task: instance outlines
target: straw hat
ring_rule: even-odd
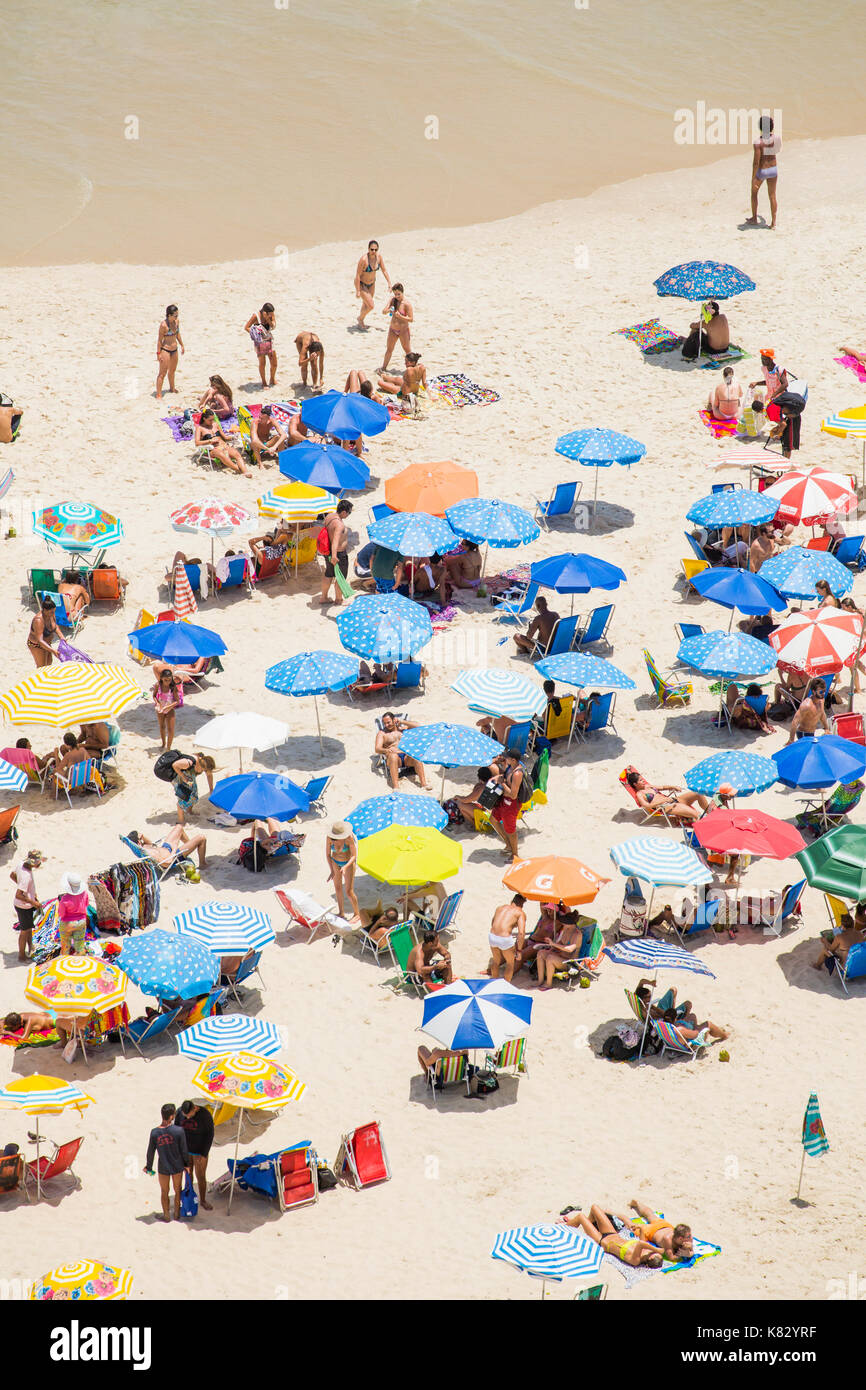
[[[340,840],[350,838],[353,832],[349,824],[344,821],[336,821],[331,825],[330,832],[330,838]]]
[[[85,886],[84,881],[78,873],[73,871],[69,871],[63,875],[60,883],[59,892],[62,894],[78,895],[83,891]]]
[[[25,862],[32,864],[30,865],[39,866],[44,862],[45,857],[41,851],[37,849],[32,849],[27,852],[25,859]]]

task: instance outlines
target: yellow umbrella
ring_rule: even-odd
[[[37,1073],[11,1082],[8,1086],[0,1088],[0,1109],[16,1109],[35,1117],[48,1114],[58,1114],[70,1109],[76,1109],[81,1113],[94,1100],[74,1083]],[[36,1151],[37,1201],[41,1196],[40,1132],[37,1118],[36,1133]]]
[[[405,827],[395,824],[362,839],[358,845],[358,868],[381,881],[405,887],[406,893],[406,909],[408,913],[408,889],[410,885],[419,885],[437,881],[457,874],[462,866],[463,855],[462,848],[434,827]]]
[[[836,437],[862,439],[863,443],[863,457],[862,462],[864,483],[866,483],[866,405],[844,409],[837,414],[823,419],[820,427],[822,431]]]
[[[0,707],[14,725],[43,724],[58,728],[69,728],[77,724],[113,719],[144,696],[144,692],[119,665],[88,663],[74,661],[47,666],[0,695]]]
[[[278,518],[295,527],[295,573],[297,576],[300,529],[313,523],[336,506],[338,501],[337,496],[321,488],[303,482],[290,482],[276,486],[257,500],[259,516],[263,518]]]
[[[247,1050],[215,1054],[204,1060],[193,1075],[192,1082],[198,1089],[211,1098],[238,1108],[238,1125],[228,1207],[230,1212],[232,1201],[243,1110],[279,1109],[300,1098],[307,1086],[290,1069],[271,1059]]]
[[[81,1260],[74,1263],[61,1266],[44,1275],[30,1288],[30,1300],[126,1300],[131,1292],[133,1276],[130,1271],[92,1260]]]
[[[80,1041],[86,1061],[87,1057],[83,1036],[78,1027],[78,1020],[89,1017],[92,1012],[104,1013],[124,1003],[129,977],[115,965],[92,956],[68,955],[55,958],[30,968],[25,995],[43,1008],[52,1010],[56,1016],[67,1016],[75,1019],[74,1039]]]

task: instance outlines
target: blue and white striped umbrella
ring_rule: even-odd
[[[747,489],[738,488],[733,490],[726,490],[703,497],[688,509],[686,516],[689,521],[710,528],[743,524],[759,525],[769,522],[776,514],[779,504],[778,499]]]
[[[713,797],[723,785],[731,785],[736,795],[748,795],[766,790],[777,781],[777,768],[772,759],[738,750],[726,750],[714,754],[702,760],[685,774],[685,783],[690,790]]]
[[[268,689],[296,697],[322,694],[343,689],[358,679],[359,662],[345,653],[322,650],[301,652],[268,668],[266,672],[265,684]]]
[[[660,836],[643,836],[622,842],[610,849],[610,857],[624,877],[635,876],[654,886],[686,886],[706,884],[712,881],[712,875],[693,850],[682,844]]]
[[[248,1051],[264,1057],[274,1056],[281,1049],[282,1043],[280,1033],[276,1025],[264,1019],[252,1018],[239,1013],[207,1017],[181,1031],[176,1037],[179,1053],[201,1060],[226,1052]]]
[[[495,548],[508,548],[527,544],[538,538],[541,530],[528,511],[517,505],[499,500],[475,497],[465,499],[446,509],[445,517],[455,533],[478,545],[486,544]]]
[[[659,296],[673,296],[697,302],[709,298],[721,299],[735,296],[756,289],[755,282],[747,275],[734,266],[723,262],[706,260],[683,263],[668,270],[653,282]]]
[[[396,662],[410,659],[432,640],[433,632],[430,614],[422,604],[398,594],[390,593],[360,596],[352,601],[346,610],[337,616],[336,622],[341,641],[348,651],[378,662]]]
[[[829,552],[812,550],[799,546],[791,546],[762,564],[761,573],[785,598],[816,599],[815,583],[819,580],[826,580],[834,596],[838,598],[849,592],[853,585],[853,574]]]
[[[400,751],[424,764],[430,764],[450,768],[484,764],[503,751],[503,745],[470,726],[440,722],[407,730],[400,736]]]
[[[144,993],[167,999],[190,999],[208,993],[216,982],[219,972],[219,962],[204,946],[181,935],[160,929],[153,929],[124,941],[121,952],[115,963]]]
[[[635,689],[635,682],[610,661],[587,653],[570,652],[547,657],[536,663],[536,670],[545,678],[581,687],[594,686],[610,689]]]
[[[410,827],[431,827],[443,831],[448,823],[448,815],[434,798],[418,794],[392,793],[361,801],[346,818],[359,840],[395,824]]]
[[[535,715],[541,715],[546,707],[546,698],[540,686],[520,673],[501,668],[481,668],[462,671],[450,688],[466,699],[472,709],[479,712],[506,716],[518,721],[530,719]]]
[[[8,762],[4,759],[0,759],[0,790],[17,792],[25,790],[28,785],[28,777],[22,768]]]
[[[677,651],[678,660],[692,667],[709,679],[732,679],[738,676],[762,676],[774,669],[778,660],[777,655],[768,645],[746,634],[715,630],[684,638]]]
[[[502,980],[485,977],[458,979],[427,997],[424,1002],[421,1028],[445,1047],[451,1049],[484,1049],[496,1051],[507,1041],[524,1035],[530,1025],[533,1001],[529,995]]]
[[[459,543],[459,538],[444,519],[422,512],[396,512],[370,524],[367,529],[371,540],[402,555],[412,557],[428,557],[436,553],[443,554],[455,549]]]
[[[258,950],[275,941],[275,933],[269,915],[248,905],[222,900],[209,900],[173,918],[173,925],[176,931],[181,932],[198,941],[213,954],[220,955],[239,951]]]
[[[567,1278],[581,1278],[598,1274],[604,1255],[602,1247],[583,1232],[562,1224],[547,1224],[510,1229],[497,1235],[491,1255],[514,1265],[525,1273],[545,1279],[560,1281]]]
[[[604,952],[614,963],[627,965],[643,970],[680,969],[712,978],[717,978],[699,957],[679,947],[645,937],[621,941],[604,948]]]
[[[646,454],[646,446],[633,438],[609,429],[598,427],[592,427],[570,432],[558,438],[555,447],[555,452],[584,466],[611,467],[615,463],[628,466],[639,461]]]

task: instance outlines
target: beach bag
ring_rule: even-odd
[[[534,793],[534,787],[532,778],[522,764],[520,768],[521,778],[517,799],[522,807],[528,807],[532,801]]]
[[[495,782],[491,779],[484,787],[479,795],[478,800],[479,805],[486,810],[493,810],[498,806],[504,795],[502,788]]]
[[[154,775],[159,779],[166,782],[174,781],[174,763],[186,755],[176,750],[167,750],[159,755],[153,767]]]
[[[621,1039],[617,1032],[606,1039],[602,1047],[601,1056],[609,1060],[617,1062],[626,1062],[634,1060],[638,1056],[640,1049],[640,1042],[630,1046]]]
[[[317,535],[316,548],[318,554],[325,557],[330,556],[330,535],[327,526],[323,526]]]
[[[264,869],[267,861],[267,853],[260,847],[254,854],[254,841],[252,837],[246,837],[239,846],[238,863],[251,872],[259,872]]]
[[[198,1201],[196,1197],[190,1172],[186,1170],[180,1198],[180,1210],[181,1218],[192,1219],[198,1215]]]
[[[550,756],[548,748],[544,748],[536,759],[531,779],[534,788],[546,794],[548,781]]]
[[[460,824],[463,818],[459,807],[455,799],[448,799],[442,804],[442,808],[448,817],[449,824],[454,825]]]
[[[321,1159],[317,1164],[317,1169],[318,1187],[320,1191],[335,1190],[338,1185],[337,1179],[334,1173]]]

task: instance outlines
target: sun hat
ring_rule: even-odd
[[[345,839],[350,838],[353,832],[350,826],[344,821],[336,821],[331,825],[330,832],[330,837],[334,839]]]
[[[25,858],[25,862],[29,862],[38,865],[43,863],[45,857],[41,851],[37,849],[32,849],[27,851]]]
[[[73,871],[67,871],[61,879],[59,890],[60,894],[66,894],[77,895],[84,891],[85,884],[80,874]]]

